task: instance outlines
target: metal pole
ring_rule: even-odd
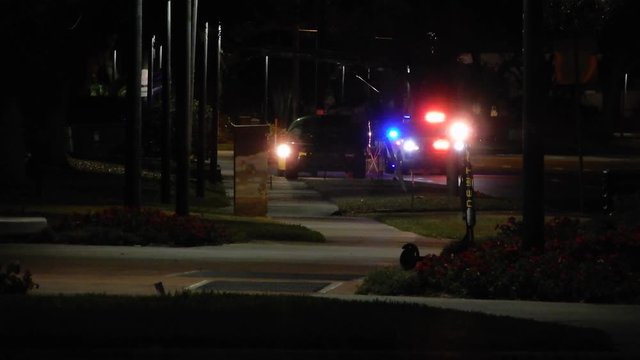
[[[128,113],[128,119],[126,128],[127,140],[127,149],[125,165],[125,184],[124,205],[133,208],[140,208],[141,204],[141,119],[141,74],[142,52],[142,0],[135,0],[133,4],[132,12],[134,16],[131,37],[132,54],[130,60],[130,70],[127,93],[129,105]]]
[[[153,35],[150,42],[149,57],[149,68],[148,72],[147,91],[147,107],[149,110],[152,106],[153,93],[154,83],[154,75],[155,67],[154,69],[155,55],[155,44],[156,40],[155,35]]]
[[[166,7],[166,51],[165,62],[163,65],[163,119],[161,149],[161,202],[166,204],[171,202],[171,138],[172,130],[171,97],[172,84],[171,73],[172,75],[171,62],[172,43],[171,38],[171,1],[169,0]]]
[[[192,94],[195,92],[195,83],[196,61],[196,55],[197,33],[197,29],[198,7],[198,0],[192,0],[191,29],[191,70],[192,68],[191,86],[193,87]]]
[[[189,215],[189,203],[188,199],[189,189],[190,168],[189,164],[191,128],[192,118],[193,115],[192,110],[193,89],[191,80],[193,75],[192,66],[192,47],[191,43],[192,37],[191,33],[192,27],[192,4],[191,0],[185,0],[179,3],[182,7],[179,15],[182,17],[182,22],[178,28],[179,32],[179,39],[176,59],[179,59],[178,70],[178,75],[176,79],[177,122],[176,127],[177,146],[176,153],[176,214],[180,216]]]
[[[266,54],[265,59],[264,90],[264,122],[268,124],[268,108],[269,104],[268,99],[269,74],[269,56],[267,55]]]
[[[474,197],[473,176],[472,167],[470,159],[470,154],[469,145],[465,143],[464,152],[464,181],[463,185],[464,191],[464,217],[466,228],[466,234],[463,240],[467,245],[473,243],[474,239],[474,227],[476,222],[475,205]]]
[[[578,178],[579,208],[580,213],[584,213],[584,166],[583,143],[583,121],[580,103],[580,95],[581,91],[580,80],[581,71],[580,70],[578,45],[577,38],[574,37],[573,42],[574,81],[573,91],[574,113],[576,123],[578,142],[578,163],[579,161]]]
[[[211,140],[210,171],[210,182],[215,183],[221,181],[221,175],[218,169],[218,136],[220,120],[221,108],[222,77],[221,69],[222,51],[222,26],[220,22],[218,24],[217,41],[216,84],[216,95],[215,118],[211,127]]]
[[[314,63],[314,112],[319,108],[318,89],[318,68],[319,64],[318,59],[318,32],[316,32],[315,35],[315,42]]]
[[[200,79],[200,87],[198,125],[198,139],[197,186],[196,193],[197,197],[203,198],[205,194],[204,169],[205,147],[205,129],[207,109],[207,88],[208,56],[208,23],[205,23],[205,26],[203,35],[202,62],[201,67],[202,71]]]
[[[341,84],[341,100],[342,104],[344,102],[345,92],[345,80],[346,66],[344,65],[342,65]]]

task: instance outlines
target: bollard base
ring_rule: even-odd
[[[400,263],[401,267],[405,270],[409,270],[414,269],[417,263],[421,259],[418,247],[412,243],[408,243],[402,246],[403,251],[401,252],[400,259]]]

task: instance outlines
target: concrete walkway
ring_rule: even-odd
[[[455,298],[401,297],[355,295],[343,291],[323,293],[314,295],[352,301],[376,301],[412,303],[457,310],[479,312],[496,315],[560,323],[569,325],[601,329],[611,336],[618,352],[612,358],[640,358],[640,341],[637,334],[640,327],[640,305],[620,305],[494,300],[459,299]],[[384,253],[385,248],[392,249],[391,254],[399,255],[401,246],[405,243],[412,242],[419,246],[421,253],[438,253],[449,240],[443,239],[430,239],[411,233],[407,233],[366,218],[331,216],[336,208],[329,203],[321,199],[317,193],[307,188],[303,181],[287,181],[281,178],[274,178],[270,198],[268,214],[272,218],[288,222],[300,224],[320,232],[326,236],[329,244],[339,246],[356,246],[352,249],[378,249]]]
[[[34,234],[41,231],[47,227],[47,220],[43,217],[16,217],[0,216],[0,239],[4,236],[18,236]]]

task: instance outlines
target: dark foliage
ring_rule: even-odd
[[[52,228],[54,235],[49,234],[49,240],[61,243],[88,244],[97,245],[158,245],[181,246],[218,245],[227,242],[232,237],[227,228],[219,225],[212,220],[199,216],[179,216],[165,212],[161,210],[148,208],[138,209],[123,207],[111,207],[104,210],[82,214],[75,214],[65,217]],[[35,241],[41,240],[36,237]]]
[[[38,284],[33,282],[31,273],[27,270],[21,275],[20,272],[21,272],[19,263],[14,262],[4,265],[0,264],[0,295],[11,294],[25,294],[30,290],[38,288]]]
[[[416,266],[416,274],[420,282],[420,290],[429,293],[446,293],[456,296],[482,298],[525,299],[551,301],[631,303],[640,303],[640,227],[591,222],[584,223],[566,218],[557,218],[546,224],[544,250],[523,250],[522,245],[522,223],[512,218],[506,223],[498,226],[498,236],[494,239],[473,245],[467,249],[459,252],[449,251],[439,255],[427,255]]]

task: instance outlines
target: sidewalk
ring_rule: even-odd
[[[640,305],[619,305],[498,300],[486,300],[447,298],[372,296],[354,295],[355,287],[343,286],[342,291],[323,293],[313,295],[352,301],[377,301],[411,303],[456,310],[480,312],[495,315],[529,319],[548,322],[556,322],[569,325],[601,329],[610,334],[622,358],[633,358],[640,355],[640,342],[637,338],[637,332],[640,327]],[[364,246],[385,246],[394,247],[399,250],[404,243],[415,242],[424,253],[438,253],[447,240],[430,239],[413,234],[387,229],[386,225],[364,218],[347,218],[331,216],[331,207],[301,181],[287,181],[280,178],[274,178],[273,189],[270,193],[269,216],[279,220],[285,220],[301,224],[324,234],[330,244],[358,244]],[[309,215],[315,213],[315,217],[301,217],[299,201],[303,198],[305,202],[304,214]],[[292,218],[292,213],[298,216]],[[614,358],[619,358],[617,353]]]

